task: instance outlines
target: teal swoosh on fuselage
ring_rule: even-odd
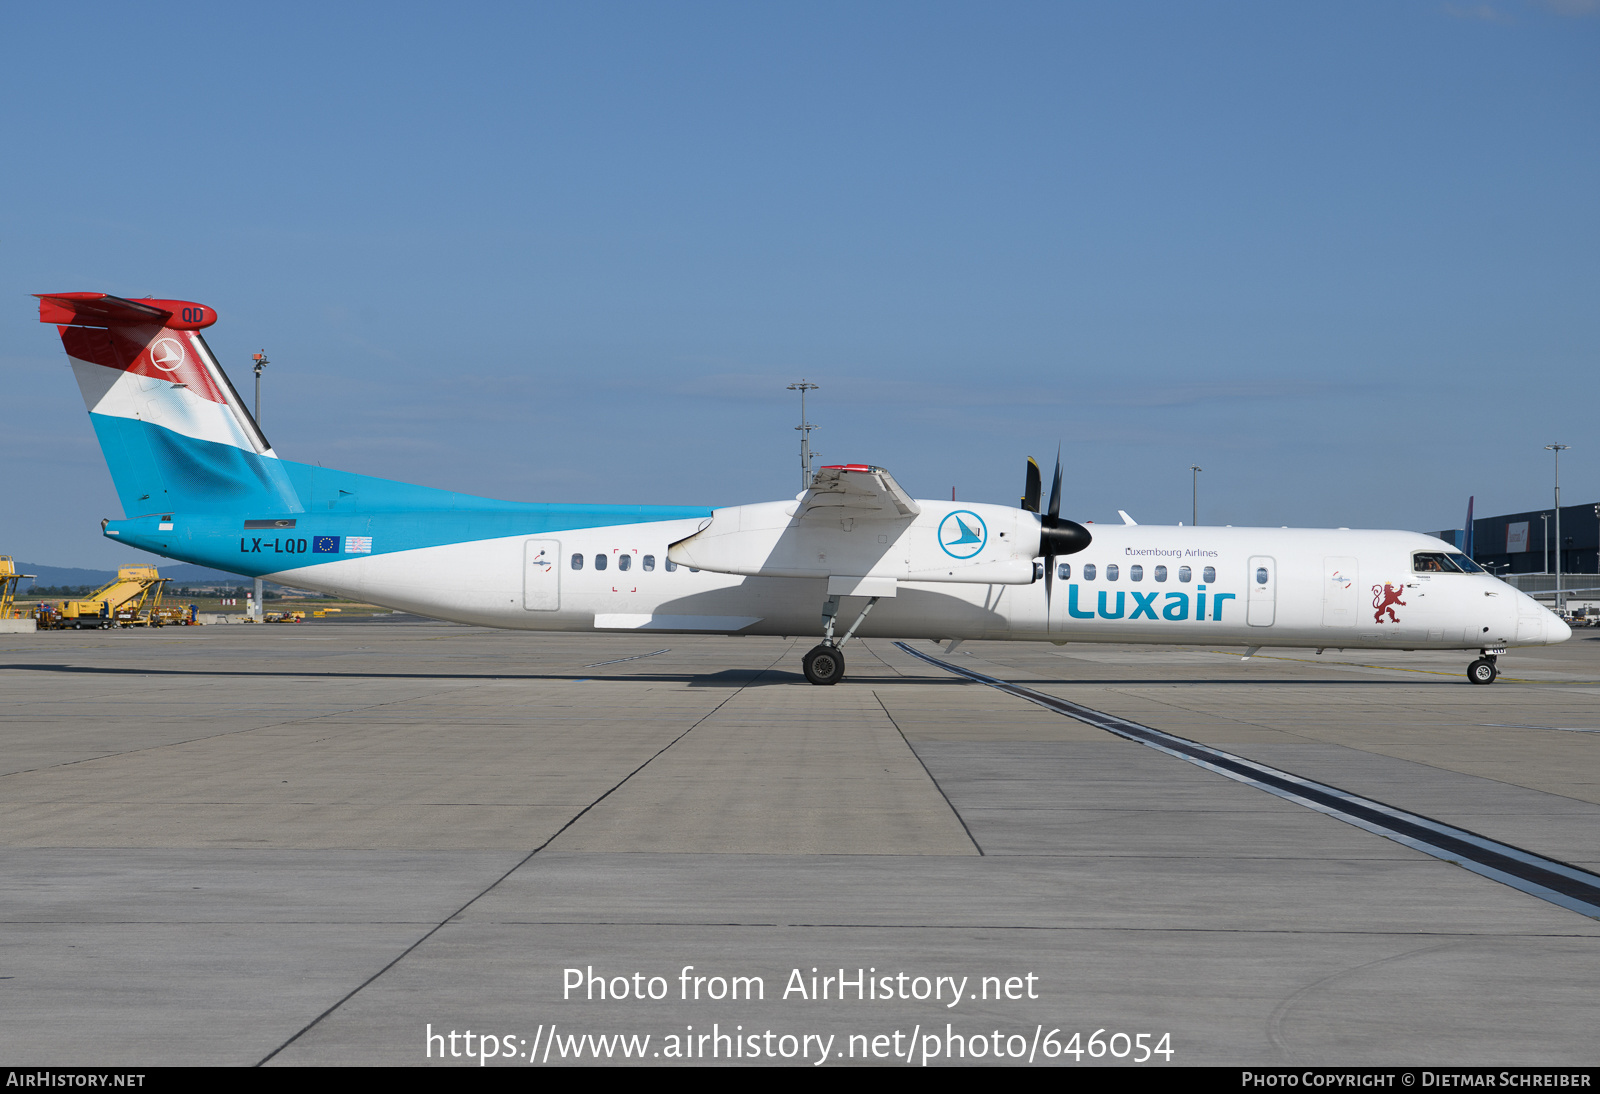
[[[502,537],[546,534],[565,530],[710,517],[712,509],[702,506],[584,505],[508,502],[264,457],[228,446],[194,439],[148,422],[91,414],[126,513],[142,514],[106,524],[107,537],[172,558],[251,576],[341,559]],[[349,536],[370,538],[370,552],[348,553],[342,549]],[[316,552],[311,548],[316,537],[338,537],[339,552]],[[294,521],[294,527],[244,528],[245,521]]]

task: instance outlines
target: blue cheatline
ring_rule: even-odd
[[[590,505],[524,503],[491,499],[261,456],[229,445],[194,439],[148,422],[90,414],[127,518],[106,524],[108,538],[175,559],[251,576],[349,557],[352,538],[361,556],[502,537],[544,534],[566,530],[709,517],[712,509],[700,506]]]

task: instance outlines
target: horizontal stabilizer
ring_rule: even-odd
[[[40,301],[40,321],[57,325],[99,327],[104,328],[157,325],[176,330],[199,330],[216,323],[217,315],[213,309],[193,302],[161,299],[130,300],[102,293],[77,292],[52,294],[35,294]]]

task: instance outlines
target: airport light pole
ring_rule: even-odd
[[[1198,475],[1203,469],[1196,465],[1191,465],[1192,477],[1192,525],[1198,525],[1197,512],[1197,481]]]
[[[270,363],[263,350],[253,355],[255,384],[255,406],[254,413],[257,429],[260,430],[261,414],[261,381],[263,368]],[[258,623],[264,620],[263,591],[263,580],[257,576],[253,583],[253,617]]]
[[[1556,443],[1544,446],[1546,450],[1552,450],[1555,455],[1554,501],[1556,550],[1555,551],[1555,591],[1554,602],[1558,615],[1562,608],[1561,581],[1561,557],[1562,545],[1560,521],[1559,454],[1571,446]]]
[[[263,350],[253,355],[254,364],[253,368],[255,380],[255,401],[254,414],[258,428],[261,422],[261,383],[263,368],[270,363]]]
[[[808,382],[803,378],[800,382],[788,385],[788,390],[799,390],[801,398],[801,411],[800,424],[795,428],[802,433],[801,450],[802,491],[809,489],[812,479],[812,454],[809,443],[809,432],[817,427],[806,420],[806,393],[810,390],[818,390],[820,386]]]

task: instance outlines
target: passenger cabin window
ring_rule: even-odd
[[[1060,563],[1057,571],[1059,579],[1066,580],[1071,578],[1071,564],[1065,563]]]
[[[1180,567],[1178,571],[1178,581],[1185,583],[1191,582],[1192,577],[1192,572],[1190,567],[1185,565]]]
[[[1166,566],[1159,565],[1154,568],[1154,580],[1157,582],[1166,582],[1168,578],[1168,571]]]
[[[574,571],[583,569],[584,563],[584,559],[582,553],[574,553],[571,557],[571,567]]]
[[[1258,567],[1255,573],[1255,580],[1258,585],[1267,585],[1269,578],[1268,570],[1264,567]]]
[[[1208,583],[1216,581],[1216,571],[1214,567],[1208,566],[1203,569],[1202,577],[1204,581]]]
[[[655,567],[655,556],[647,554],[642,557],[642,569],[645,571],[653,571]]]
[[[1083,567],[1083,579],[1086,581],[1093,581],[1096,577],[1096,568],[1095,564],[1085,564]]]
[[[1106,580],[1111,581],[1116,581],[1119,576],[1119,568],[1117,564],[1108,564],[1106,568]]]
[[[604,554],[597,554],[594,559],[594,569],[601,571],[607,569],[607,556]]]
[[[617,561],[619,571],[626,571],[630,569],[632,560],[630,555],[626,554],[619,554]]]
[[[1468,556],[1458,553],[1448,553],[1447,558],[1454,563],[1462,570],[1467,573],[1484,573],[1485,571]]]
[[[664,567],[667,572],[675,572],[678,568],[678,564],[669,559],[664,562]]]
[[[1129,576],[1131,581],[1138,582],[1143,580],[1143,567],[1140,565],[1132,565],[1129,569]]]

